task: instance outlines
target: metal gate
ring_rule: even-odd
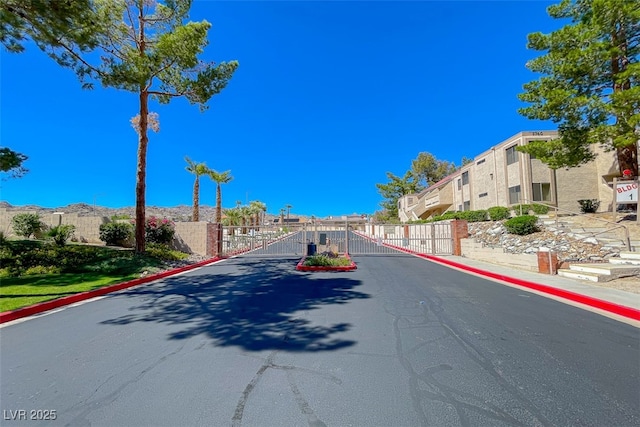
[[[371,224],[366,224],[361,231],[353,231],[356,236],[349,244],[349,254],[390,253],[400,251],[436,255],[453,255],[453,235],[450,221],[443,221],[426,224],[391,224],[387,225]]]
[[[381,254],[392,254],[400,252],[410,252],[423,254],[446,255],[453,253],[453,246],[451,224],[447,221],[425,224],[396,224],[392,225],[335,223],[327,224],[318,222],[289,225],[285,227],[271,226],[252,227],[228,226],[223,227],[222,248],[223,255],[228,256],[240,255],[247,256],[304,256],[310,250],[320,253],[327,251],[342,253],[347,252],[352,255]]]
[[[284,227],[271,225],[265,226],[222,226],[222,256],[229,256],[240,255],[247,256],[303,256],[306,252],[306,243],[303,239],[304,232],[302,232],[305,228],[303,224],[297,224]]]

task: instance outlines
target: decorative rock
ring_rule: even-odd
[[[541,231],[527,235],[521,236],[508,234],[502,222],[489,222],[469,223],[469,235],[477,241],[488,247],[502,247],[507,253],[535,253],[541,247],[558,254],[559,261],[570,261],[574,262],[603,260],[612,257],[619,256],[620,247],[615,247],[608,244],[598,242],[595,238],[576,234],[566,228],[562,230],[555,227],[548,227],[543,224],[539,224]]]

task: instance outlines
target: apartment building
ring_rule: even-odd
[[[611,210],[612,196],[612,180],[618,173],[617,161],[614,154],[597,148],[598,154],[596,160],[579,167],[568,169],[551,169],[539,160],[528,154],[520,152],[515,148],[537,140],[550,140],[558,137],[557,131],[523,131],[494,146],[477,156],[469,163],[453,174],[419,193],[403,196],[398,202],[399,217],[402,222],[428,218],[450,211],[463,211],[487,209],[494,206],[511,206],[523,203],[542,202],[556,206],[564,211],[580,212],[579,199],[597,199],[601,201],[600,210],[605,211]]]

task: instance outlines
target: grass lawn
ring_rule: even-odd
[[[99,273],[68,273],[52,275],[37,275],[21,277],[5,278],[0,279],[0,312],[8,311],[77,293],[91,290],[112,284],[119,283],[139,277],[139,274],[119,275],[106,275]]]
[[[141,256],[136,255],[130,250],[120,250],[112,248],[83,245],[69,245],[58,247],[43,242],[25,241],[11,241],[3,244],[0,250],[0,311],[7,311],[66,296],[137,278],[145,271],[152,273],[158,271],[163,262],[159,259],[148,255]]]

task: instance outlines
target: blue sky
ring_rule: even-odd
[[[526,35],[535,31],[550,32],[564,24],[547,16],[546,7],[556,1],[277,1],[194,1],[191,20],[205,19],[213,24],[203,59],[217,62],[238,59],[240,66],[227,88],[211,100],[205,113],[179,98],[166,105],[152,104],[151,109],[159,114],[161,131],[150,135],[147,164],[147,205],[171,206],[192,204],[193,175],[185,171],[185,155],[219,171],[230,170],[234,180],[223,186],[223,208],[260,199],[271,214],[290,204],[292,214],[324,216],[379,211],[382,199],[374,184],[387,182],[386,171],[402,176],[422,150],[459,165],[463,156],[472,157],[523,130],[555,129],[553,124],[528,120],[516,112],[523,104],[516,98],[524,83],[538,78],[524,64],[539,54],[526,48]],[[75,75],[29,44],[24,54],[1,53],[1,144],[30,156],[25,166],[31,171],[22,178],[2,181],[0,199],[15,205],[37,204],[49,208],[80,202],[112,207],[134,206],[137,137],[128,120],[137,114],[137,100],[134,94],[98,86],[93,90],[82,90]],[[209,178],[202,179],[200,204],[215,205],[215,185]]]

